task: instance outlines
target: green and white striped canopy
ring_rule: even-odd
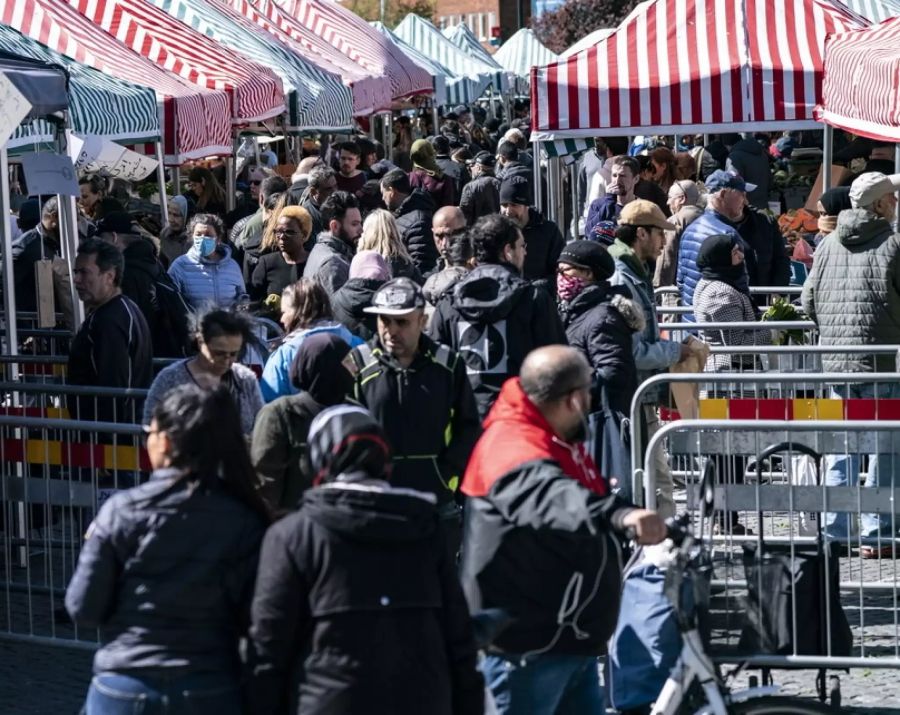
[[[344,85],[340,77],[320,67],[284,44],[276,37],[245,18],[224,3],[202,0],[148,0],[154,5],[198,32],[260,64],[271,68],[281,79],[285,88],[288,111],[289,130],[295,132],[307,130],[343,131],[352,126],[352,100],[350,89]]]
[[[542,66],[558,60],[558,55],[550,50],[541,43],[530,28],[523,28],[518,31],[497,50],[493,57],[503,68],[515,75],[526,86],[530,77],[530,71],[533,66]]]
[[[900,15],[900,0],[842,0],[850,9],[874,23],[879,23],[887,19]]]
[[[21,56],[64,66],[70,74],[69,127],[79,134],[94,134],[119,143],[153,142],[159,140],[161,132],[156,94],[152,89],[116,79],[74,61],[25,36],[6,25],[0,25],[0,48]],[[21,149],[52,141],[55,136],[54,127],[44,119],[19,126],[7,145],[12,149]]]
[[[478,99],[495,80],[496,68],[472,57],[445,37],[441,33],[432,23],[418,15],[409,13],[393,32],[402,40],[424,54],[446,67],[455,75],[466,80],[448,84],[448,103],[453,104],[464,103],[468,104]]]
[[[380,21],[374,21],[369,23],[389,39],[416,64],[426,70],[433,77],[434,87],[434,101],[436,105],[440,106],[448,103],[448,85],[466,79],[457,77],[446,67],[418,50],[403,40]]]
[[[481,44],[466,24],[460,23],[456,27],[445,29],[444,34],[450,41],[465,52],[471,57],[488,66],[494,70],[493,80],[495,89],[505,92],[509,90],[515,78],[510,75],[500,64]]]

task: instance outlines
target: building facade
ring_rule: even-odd
[[[532,0],[437,0],[435,15],[439,29],[453,27],[460,23],[466,24],[484,46],[491,50],[513,35],[519,29],[527,26],[532,14]]]

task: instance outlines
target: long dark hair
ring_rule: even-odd
[[[227,389],[220,388],[210,391],[187,383],[173,390],[155,407],[152,417],[158,431],[166,433],[169,441],[171,466],[181,472],[175,483],[196,482],[205,487],[220,485],[234,497],[260,516],[267,524],[273,520],[270,509],[255,489],[256,477],[242,431],[237,407]]]

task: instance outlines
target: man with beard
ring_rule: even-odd
[[[528,182],[523,177],[513,176],[502,179],[499,195],[501,214],[511,219],[520,229],[525,239],[526,255],[523,270],[523,277],[527,280],[548,280],[555,276],[558,257],[565,244],[564,240],[559,229],[555,223],[543,217],[539,210],[530,205]]]
[[[635,188],[640,178],[640,163],[633,157],[622,155],[613,158],[610,181],[607,186],[607,194],[593,201],[590,206],[583,233],[587,237],[592,237],[595,226],[603,221],[617,222],[623,207],[635,199]]]
[[[353,195],[343,191],[334,191],[321,206],[323,225],[327,226],[327,232],[320,233],[309,256],[302,277],[315,280],[325,289],[330,298],[348,280],[351,261],[355,252],[357,243],[362,233],[362,221],[358,201]]]
[[[582,444],[587,434],[586,416],[591,403],[592,370],[584,356],[575,348],[553,345],[532,351],[523,363],[519,378],[508,379],[484,424],[485,430],[467,465],[461,490],[468,498],[460,577],[471,612],[498,608],[514,616],[513,622],[497,636],[481,667],[501,715],[604,712],[604,700],[598,677],[598,656],[602,655],[617,620],[621,575],[616,532],[633,529],[638,543],[655,544],[665,538],[665,524],[655,512],[636,508],[612,494]]]

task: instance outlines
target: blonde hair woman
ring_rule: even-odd
[[[392,277],[407,277],[422,285],[423,279],[401,238],[394,216],[388,211],[381,209],[375,209],[368,215],[363,224],[362,235],[357,245],[357,252],[368,250],[374,251],[382,256],[390,267]]]

